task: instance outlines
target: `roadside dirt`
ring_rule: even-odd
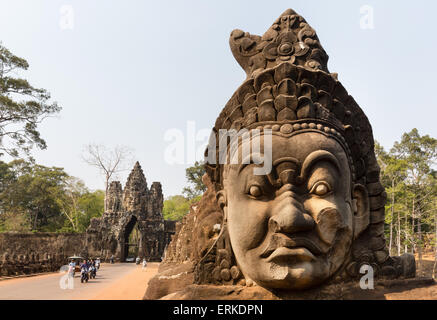
[[[141,265],[137,266],[135,270],[124,277],[113,283],[100,292],[96,295],[90,298],[90,300],[142,300],[143,297],[147,289],[147,285],[150,279],[157,273],[158,269],[159,263],[148,263],[146,268],[143,270]]]
[[[421,288],[400,288],[396,290],[398,292],[391,292],[384,295],[387,300],[437,300],[437,284]],[[421,277],[432,277],[432,273],[434,264],[434,254],[427,254],[423,256],[422,263],[422,267],[421,271],[417,271],[417,275]],[[416,254],[416,261],[418,260],[418,256]]]

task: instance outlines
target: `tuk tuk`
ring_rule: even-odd
[[[75,264],[74,272],[80,272],[80,265],[83,260],[86,260],[83,257],[74,255],[75,256],[68,257],[68,262],[70,263],[72,260]]]

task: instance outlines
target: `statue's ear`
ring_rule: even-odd
[[[224,221],[227,221],[227,198],[226,191],[224,190],[220,190],[216,195],[216,199],[219,206],[223,212],[223,215]]]
[[[227,206],[227,200],[226,191],[224,190],[220,190],[222,191],[217,192],[216,196],[217,202],[219,206],[222,210]]]
[[[353,206],[354,216],[354,236],[355,240],[368,226],[370,217],[369,219],[370,214],[368,193],[366,188],[362,185],[356,184],[353,191]]]

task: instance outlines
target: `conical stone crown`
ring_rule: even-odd
[[[143,212],[144,210],[144,203],[147,199],[148,193],[147,182],[144,174],[139,162],[136,162],[135,165],[128,178],[124,189],[123,206],[124,210],[127,211],[136,212],[134,211]]]

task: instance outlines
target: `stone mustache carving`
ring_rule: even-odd
[[[298,290],[314,287],[332,280],[344,280],[358,277],[360,268],[364,264],[372,266],[377,276],[393,278],[415,276],[414,257],[407,255],[400,257],[389,257],[384,238],[384,222],[386,194],[379,180],[379,169],[374,152],[374,142],[371,126],[365,114],[327,66],[328,56],[322,47],[315,32],[300,15],[289,9],[278,18],[262,37],[238,30],[232,32],[230,42],[232,53],[247,75],[246,81],[239,87],[220,114],[213,129],[214,141],[219,141],[219,130],[259,130],[261,136],[270,131],[272,136],[272,171],[264,175],[254,175],[254,168],[261,166],[255,162],[234,164],[206,163],[207,175],[214,185],[218,203],[223,213],[222,227],[214,245],[197,264],[195,270],[197,283],[247,284],[253,282],[265,288]],[[251,139],[241,139],[236,149],[229,148],[228,153],[230,160],[251,143]],[[209,146],[205,159],[211,159],[211,152],[216,152],[215,159],[221,158],[216,144]]]

